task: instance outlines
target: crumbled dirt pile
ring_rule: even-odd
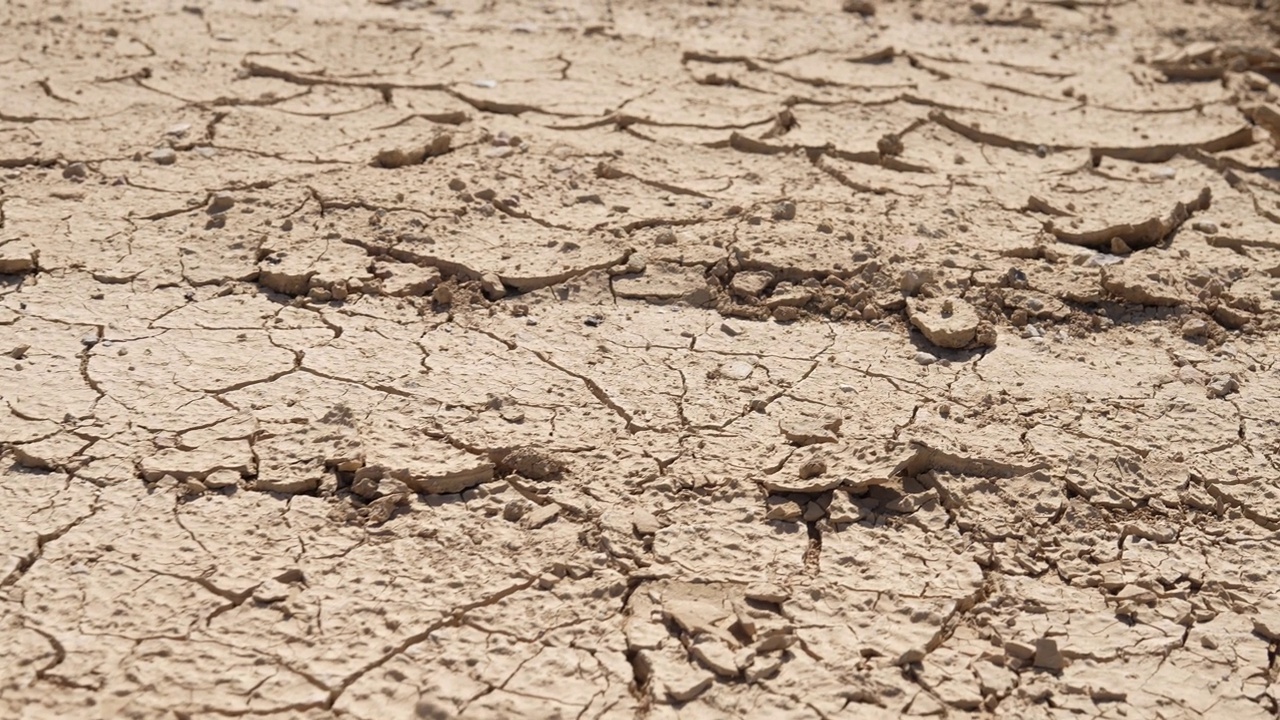
[[[0,3],[0,718],[858,718],[921,715],[1017,718],[1276,718],[1280,698],[1280,154],[1280,56],[1259,3],[1200,0],[780,0],[533,3],[466,0],[72,0]]]

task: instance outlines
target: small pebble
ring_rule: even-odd
[[[844,0],[842,7],[842,11],[850,13],[855,13],[865,17],[876,15],[876,5],[870,0]]]
[[[233,207],[235,203],[234,199],[230,195],[219,193],[213,196],[208,207],[207,212],[212,215],[213,214],[225,213]]]
[[[84,179],[87,175],[87,166],[82,162],[75,162],[68,165],[62,172],[62,177],[66,179]]]
[[[751,376],[754,369],[750,363],[744,361],[736,360],[722,364],[719,369],[719,374],[723,377],[734,380],[744,380]]]
[[[919,351],[914,358],[915,362],[921,365],[926,366],[936,363],[938,359],[933,354],[923,351]]]
[[[779,306],[774,309],[772,315],[775,320],[783,323],[792,322],[800,318],[800,309],[793,306]]]
[[[150,153],[148,157],[153,161],[159,165],[166,166],[175,164],[177,157],[175,151],[171,148],[158,148]]]
[[[1203,337],[1208,335],[1209,329],[1208,323],[1201,319],[1193,318],[1185,321],[1182,325],[1182,334],[1183,338],[1188,339]]]

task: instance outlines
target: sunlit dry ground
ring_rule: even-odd
[[[1280,185],[1268,125],[1280,66],[1259,12],[1233,2],[1048,0],[981,3],[802,0],[724,2],[162,1],[24,2],[0,5],[0,442],[0,716],[7,718],[857,718],[926,715],[1016,718],[1275,718],[1280,628],[1280,339]]]

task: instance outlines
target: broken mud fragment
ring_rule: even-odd
[[[392,148],[379,151],[371,163],[376,167],[392,169],[421,164],[428,159],[444,155],[452,150],[453,135],[449,133],[441,133],[424,145],[415,145],[404,148]]]
[[[994,330],[983,322],[974,307],[965,301],[955,297],[926,299],[917,297],[907,299],[908,317],[913,325],[935,346],[950,349],[961,349],[977,346],[995,346]]]

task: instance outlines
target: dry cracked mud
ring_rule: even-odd
[[[1265,3],[1164,0],[545,2],[474,0],[12,0],[0,6],[0,443],[0,716],[7,718],[863,718],[913,716],[1028,718],[1275,718],[1280,700],[1280,155],[1280,60]]]

